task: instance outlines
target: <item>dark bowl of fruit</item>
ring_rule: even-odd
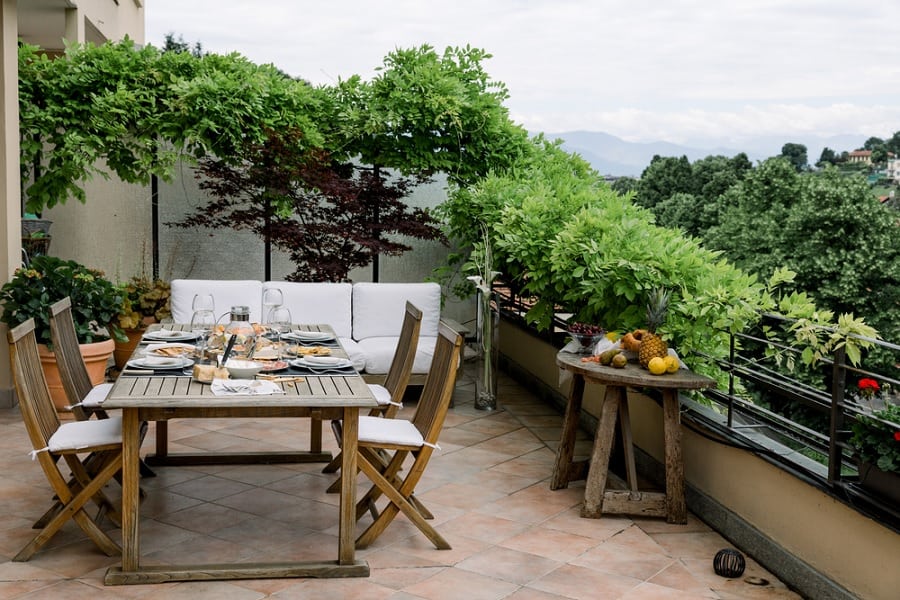
[[[576,322],[569,325],[567,332],[571,338],[579,343],[579,353],[591,354],[598,341],[604,337],[606,332],[602,327],[585,323]]]

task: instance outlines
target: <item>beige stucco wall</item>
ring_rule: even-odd
[[[685,476],[687,484],[729,509],[789,552],[861,598],[872,600],[894,600],[900,587],[900,535],[864,516],[797,478],[748,452],[716,444],[682,427]],[[564,396],[569,389],[560,383],[560,371],[555,365],[556,348],[515,326],[504,323],[500,331],[501,352]],[[645,396],[629,392],[629,406],[635,444],[663,463],[662,413],[659,406]],[[596,417],[602,396],[603,386],[587,385],[584,408]]]

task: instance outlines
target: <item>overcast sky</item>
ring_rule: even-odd
[[[275,0],[235,1],[209,0],[146,0],[146,41],[160,47],[169,31],[212,52],[239,52],[256,63],[267,63],[317,84],[331,84],[355,74],[369,79],[390,50],[429,44],[441,51],[448,46],[476,46],[494,55],[482,65],[493,79],[507,84],[512,97],[506,102],[513,120],[530,130],[557,133],[574,130],[603,131],[631,141],[667,141],[689,144],[735,144],[749,136],[833,135],[842,134],[888,137],[900,129],[900,0],[850,2],[843,0],[456,0],[439,2],[403,0]]]

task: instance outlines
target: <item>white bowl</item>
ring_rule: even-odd
[[[265,366],[261,362],[238,359],[229,359],[224,366],[228,371],[231,378],[238,379],[253,379],[261,370]]]

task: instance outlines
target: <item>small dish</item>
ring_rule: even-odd
[[[314,370],[341,369],[352,367],[352,362],[348,359],[336,357],[303,357],[295,359],[289,362],[293,366]]]
[[[281,371],[285,369],[289,366],[288,362],[281,360],[276,360],[274,361],[260,361],[263,365],[261,372],[267,372],[265,373]]]
[[[182,357],[169,357],[146,356],[129,360],[127,364],[131,368],[160,370],[163,369],[180,369],[193,364],[193,360]]]
[[[149,332],[143,335],[142,339],[148,341],[169,342],[195,340],[198,336],[194,333],[189,331],[178,331],[161,329],[155,331]]]
[[[180,343],[158,343],[148,345],[144,353],[147,356],[155,356],[173,358],[181,357],[192,354],[196,351],[196,346],[190,344]]]
[[[327,332],[303,331],[293,331],[282,335],[283,339],[300,341],[303,342],[312,342],[329,341],[334,339],[334,335]]]
[[[230,376],[235,379],[252,379],[262,370],[265,365],[261,362],[238,359],[230,359],[223,365],[228,371]]]

